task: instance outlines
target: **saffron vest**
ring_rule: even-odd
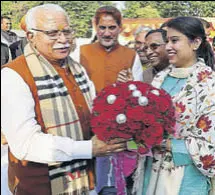
[[[116,82],[117,76],[120,71],[124,69],[132,68],[135,58],[135,51],[124,46],[119,45],[119,44],[114,47],[110,52],[108,52],[99,44],[101,43],[93,43],[95,44],[90,44],[81,46],[80,51],[80,62],[85,68],[90,78],[94,83],[97,93],[101,91],[103,88]]]
[[[44,164],[27,161],[21,161],[16,158],[9,150],[9,165],[8,169],[9,183],[9,187],[12,193],[16,192],[16,195],[51,195],[51,186],[49,178],[49,174],[48,165]],[[68,89],[68,91],[73,101],[80,120],[83,131],[84,137],[86,139],[90,139],[89,130],[89,120],[90,112],[85,101],[80,89],[75,81],[74,77],[64,69],[58,66],[54,66],[56,70],[63,80],[65,85]],[[5,66],[12,69],[18,73],[23,79],[29,87],[32,93],[35,103],[35,107],[36,119],[38,123],[41,127],[43,132],[47,133],[45,129],[40,108],[39,102],[39,98],[37,94],[37,88],[32,75],[28,67],[24,56],[22,55],[10,63]],[[90,187],[92,190],[94,187],[94,175],[92,169],[92,161],[89,159],[88,168]]]

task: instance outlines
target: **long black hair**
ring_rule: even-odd
[[[212,48],[206,38],[206,34],[203,26],[202,23],[199,19],[192,17],[177,17],[173,19],[172,19],[165,24],[167,27],[172,28],[180,32],[186,36],[192,41],[196,38],[198,37],[202,39],[202,42],[197,51],[197,57],[200,57],[204,59],[207,66],[210,66],[214,71],[215,69],[215,60]]]

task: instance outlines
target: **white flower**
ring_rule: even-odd
[[[139,97],[138,101],[139,105],[144,106],[148,105],[148,98],[144,96],[140,96],[142,97]]]
[[[119,124],[125,123],[126,121],[126,116],[123,114],[118,114],[116,117],[116,122]]]
[[[116,96],[114,95],[109,95],[108,97],[107,95],[107,100],[108,104],[113,104],[115,102],[116,98]]]
[[[132,84],[129,84],[128,88],[130,89],[128,90],[136,90],[137,89],[136,85]]]
[[[137,90],[135,90],[132,92],[132,96],[135,97],[140,97],[142,95],[141,91]]]

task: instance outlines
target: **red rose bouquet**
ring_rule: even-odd
[[[92,130],[101,140],[106,141],[119,137],[121,138],[134,139],[138,146],[138,152],[141,154],[147,153],[153,146],[160,144],[166,135],[174,133],[173,128],[175,124],[174,109],[170,95],[165,92],[164,90],[155,88],[149,84],[137,81],[132,81],[125,83],[117,83],[103,89],[94,100],[91,122]]]
[[[116,83],[105,88],[98,94],[94,101],[91,122],[92,131],[97,135],[100,140],[107,141],[116,138],[121,138],[132,139],[137,143],[139,155],[148,153],[153,146],[159,145],[166,136],[174,133],[173,128],[175,124],[175,120],[174,115],[175,113],[171,98],[164,90],[155,88],[149,84],[137,81],[131,81],[126,83]],[[122,181],[116,179],[116,185],[118,190],[118,194],[124,194],[123,189],[119,190],[121,186],[125,186]],[[119,176],[119,167],[116,170]],[[119,161],[114,165],[119,166]]]

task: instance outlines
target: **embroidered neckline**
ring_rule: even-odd
[[[193,71],[194,70],[194,66],[190,66],[192,67],[183,68],[179,68],[173,67],[171,71],[170,70],[169,75],[173,77],[182,79],[183,78],[188,78]]]

